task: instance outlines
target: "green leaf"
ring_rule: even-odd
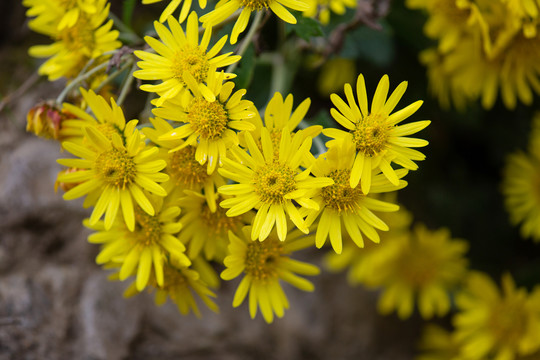
[[[323,36],[323,32],[320,23],[314,19],[302,16],[300,12],[295,12],[294,14],[297,20],[297,24],[286,24],[286,33],[289,34],[293,32],[303,39],[309,41],[313,37]]]
[[[395,54],[393,32],[389,25],[382,20],[383,30],[377,30],[364,26],[346,34],[345,42],[342,50],[339,56],[346,58],[355,58],[364,59],[378,66],[383,67],[390,65]]]
[[[234,72],[238,75],[234,80],[235,84],[238,89],[247,89],[253,79],[253,75],[255,66],[255,52],[253,44],[251,43],[246,50],[240,61],[239,65]]]
[[[136,1],[138,0],[124,0],[123,4],[122,15],[122,21],[127,27],[131,27],[131,23],[135,7]]]

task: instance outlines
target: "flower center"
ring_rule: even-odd
[[[270,3],[273,0],[240,0],[240,5],[253,11],[259,11],[268,8]]]
[[[402,274],[403,278],[412,286],[416,288],[422,288],[429,284],[438,276],[439,268],[441,267],[439,259],[433,252],[419,246],[417,246],[413,249],[407,248],[402,250],[402,253],[397,261],[398,272]]]
[[[82,52],[85,56],[91,56],[95,45],[95,30],[92,25],[87,16],[82,13],[79,17],[76,23],[71,27],[67,27],[62,30],[58,36],[58,39],[61,40],[69,52],[80,53]]]
[[[456,2],[453,0],[438,0],[433,6],[433,12],[439,15],[443,15],[444,17],[448,19],[455,24],[465,26],[470,14],[470,9],[461,9],[456,6]]]
[[[354,189],[350,187],[350,170],[346,169],[335,169],[325,176],[334,179],[334,184],[321,189],[321,195],[327,207],[329,207],[339,212],[343,211],[352,212],[359,208],[358,202],[362,198],[363,194],[359,185]]]
[[[161,237],[162,232],[161,229],[161,224],[157,216],[153,216],[149,215],[138,206],[135,209],[135,218],[137,226],[135,231],[136,233],[136,238],[138,245],[143,246],[150,246],[155,244],[159,244]]]
[[[223,237],[227,236],[229,230],[236,231],[240,226],[240,222],[238,217],[230,217],[226,215],[226,210],[219,206],[217,208],[215,212],[211,212],[210,208],[208,206],[205,201],[202,206],[201,209],[200,217],[207,231],[212,234]],[[218,204],[222,199],[218,198],[216,201]]]
[[[283,244],[278,240],[273,238],[269,238],[262,242],[258,241],[250,241],[247,246],[245,265],[245,272],[256,280],[259,281],[265,281],[277,277],[276,267],[277,269],[277,262],[283,253]]]
[[[208,177],[206,166],[203,166],[195,160],[195,156],[196,148],[192,146],[188,146],[184,148],[169,154],[169,173],[176,182],[176,185],[183,185],[191,190],[198,189],[205,183]]]
[[[494,306],[489,321],[489,327],[497,342],[517,347],[526,330],[527,317],[523,310],[526,306],[524,303],[523,298],[514,296],[514,297],[505,299]]]
[[[120,150],[113,148],[100,154],[95,161],[95,170],[96,172],[106,184],[124,188],[128,184],[134,182],[136,171],[136,167],[134,161],[128,154],[126,150]]]
[[[59,7],[62,9],[68,10],[74,8],[77,4],[77,0],[57,0],[58,2]]]
[[[196,97],[192,101],[187,112],[187,120],[198,134],[204,139],[212,140],[221,136],[224,131],[227,127],[228,121],[228,115],[223,105],[218,100],[211,102],[209,102],[203,98]]]
[[[172,59],[172,70],[175,78],[179,79],[186,85],[182,80],[184,71],[188,71],[195,79],[197,83],[201,83],[206,80],[209,69],[209,63],[205,51],[201,50],[197,45],[187,44],[175,53]]]
[[[392,127],[385,123],[386,117],[379,115],[370,114],[366,117],[356,124],[356,129],[352,131],[353,139],[356,145],[356,150],[370,156],[375,156],[385,148],[387,141],[389,131]]]
[[[282,164],[275,160],[273,163],[260,167],[255,173],[254,177],[255,191],[262,201],[269,204],[281,204],[285,201],[284,196],[292,191],[296,190],[295,173],[289,166]]]

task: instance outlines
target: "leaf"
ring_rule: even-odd
[[[365,26],[357,29],[351,32],[347,33],[342,51],[339,56],[346,58],[357,58],[364,59],[378,66],[384,67],[390,65],[393,59],[395,51],[394,44],[393,32],[389,25],[381,20],[382,30],[373,29]]]
[[[255,52],[254,47],[252,42],[246,50],[240,61],[239,65],[235,71],[237,78],[233,79],[235,84],[238,89],[247,89],[251,82],[253,78],[254,71],[255,65]]]
[[[131,27],[131,22],[133,15],[135,7],[136,1],[138,0],[124,0],[123,4],[122,15],[122,21],[127,27]]]
[[[286,34],[295,33],[304,40],[309,41],[313,37],[323,36],[322,28],[320,23],[314,19],[302,16],[300,12],[293,12],[297,20],[297,24],[286,24]]]

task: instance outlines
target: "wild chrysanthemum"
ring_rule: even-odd
[[[164,264],[163,269],[163,285],[159,285],[155,281],[151,280],[149,285],[156,290],[155,297],[155,301],[156,305],[163,305],[169,297],[176,305],[182,315],[187,315],[191,311],[198,317],[202,317],[194,295],[196,294],[211,311],[218,312],[218,307],[212,300],[216,295],[209,289],[207,284],[202,280],[200,274],[194,270],[183,266],[174,261]],[[124,296],[128,297],[133,296],[139,293],[134,283],[125,291]]]
[[[246,216],[238,216],[230,217],[225,214],[226,210],[218,206],[213,212],[207,204],[203,196],[197,193],[187,191],[185,196],[177,201],[182,208],[183,214],[180,220],[184,225],[184,229],[179,236],[180,241],[187,245],[188,249],[188,256],[193,259],[202,254],[206,260],[213,260],[222,261],[225,256],[228,243],[228,232],[231,231],[237,233],[249,222]],[[224,198],[218,197],[217,200],[220,201]]]
[[[304,291],[313,291],[314,287],[311,282],[297,275],[316,275],[320,272],[316,266],[290,258],[290,253],[311,246],[313,242],[312,237],[305,237],[298,229],[291,232],[285,242],[280,241],[277,237],[275,232],[266,240],[262,242],[250,240],[250,227],[245,227],[240,237],[229,231],[230,244],[228,248],[229,254],[223,262],[227,268],[221,274],[222,279],[231,280],[243,274],[244,275],[236,291],[233,301],[233,307],[239,307],[249,293],[249,310],[251,318],[255,318],[258,307],[267,323],[273,322],[274,314],[278,317],[282,317],[289,304],[280,282],[280,279]]]
[[[135,227],[133,231],[129,230],[123,221],[116,221],[114,226],[107,230],[102,222],[98,223],[94,226],[87,224],[98,231],[87,238],[89,242],[103,245],[101,250],[96,259],[97,264],[105,264],[112,261],[121,262],[119,274],[119,279],[123,281],[136,272],[136,289],[141,292],[151,279],[159,286],[164,286],[164,264],[172,257],[183,266],[188,266],[192,263],[184,253],[186,248],[178,239],[176,234],[183,228],[178,219],[180,212],[180,207],[163,205],[163,199],[155,197],[152,202],[156,212],[154,216],[148,214],[138,206],[135,207]]]
[[[105,228],[110,229],[120,206],[127,226],[132,231],[135,226],[135,214],[133,200],[149,215],[154,215],[155,211],[144,190],[160,196],[166,196],[167,192],[157,183],[166,181],[169,177],[159,171],[166,167],[166,161],[157,158],[159,148],[146,146],[139,130],[135,129],[138,120],[132,120],[122,129],[120,135],[117,131],[109,132],[101,130],[99,126],[87,126],[83,128],[84,140],[81,144],[67,141],[61,145],[78,159],[58,159],[59,163],[68,167],[79,168],[76,172],[59,175],[58,182],[79,184],[64,194],[64,199],[69,200],[81,197],[86,195],[97,202],[89,204],[95,206],[89,221],[91,225],[95,224],[105,212]],[[105,102],[91,107],[96,117],[111,110]],[[123,112],[113,103],[112,107],[118,116]]]
[[[347,233],[358,247],[364,247],[362,233],[377,244],[380,239],[376,229],[387,231],[388,227],[373,211],[388,212],[397,211],[400,206],[379,200],[363,193],[360,187],[352,188],[349,183],[355,157],[355,151],[354,144],[348,140],[330,149],[327,153],[319,156],[312,169],[312,173],[319,178],[326,177],[333,180],[334,184],[323,188],[313,200],[318,204],[318,210],[310,210],[305,222],[309,226],[320,216],[316,232],[316,246],[321,249],[329,235],[334,252],[340,254],[342,250],[342,223]],[[401,179],[397,186],[391,184],[383,174],[373,176],[370,194],[393,191],[405,187],[407,183]],[[401,169],[396,172],[398,179],[406,175],[407,170]]]
[[[357,5],[356,1],[352,0],[305,0],[308,5],[308,9],[303,12],[303,16],[315,18],[316,17],[320,20],[321,24],[326,25],[329,23],[331,14],[332,12],[338,15],[344,15],[347,8],[355,8]]]
[[[207,164],[207,173],[211,175],[219,164],[220,166],[227,155],[228,148],[235,146],[239,143],[236,131],[247,130],[254,130],[255,126],[250,122],[245,120],[256,115],[250,109],[252,102],[241,98],[246,92],[243,88],[233,93],[234,83],[230,82],[223,83],[223,72],[216,76],[215,72],[211,71],[208,77],[208,89],[216,96],[215,100],[210,101],[200,93],[196,84],[189,84],[193,94],[187,93],[184,99],[175,98],[165,102],[162,106],[153,110],[154,115],[170,120],[182,122],[186,124],[176,128],[163,135],[159,139],[168,141],[173,140],[186,139],[182,144],[170,150],[172,152],[191,146],[196,146],[195,159],[201,164]]]
[[[165,8],[160,16],[159,21],[161,23],[165,22],[168,17],[172,15],[181,4],[183,2],[179,17],[179,24],[185,21],[191,8],[192,0],[168,0],[168,4]],[[163,1],[161,0],[142,0],[142,4],[151,4]],[[200,9],[205,9],[207,2],[206,0],[199,0],[198,2]]]
[[[525,238],[533,238],[535,242],[540,242],[540,158],[536,153],[526,154],[522,152],[517,152],[508,156],[504,172],[504,176],[502,186],[502,191],[505,197],[505,205],[510,215],[510,220],[514,225],[521,224],[521,235]]]
[[[397,238],[380,246],[378,266],[374,273],[377,277],[373,282],[383,289],[378,305],[379,311],[383,314],[387,314],[395,310],[400,318],[404,319],[410,317],[416,302],[421,316],[426,319],[436,316],[444,316],[450,309],[450,291],[456,287],[466,274],[467,268],[467,261],[464,256],[469,244],[463,240],[451,239],[449,230],[443,228],[435,231],[430,231],[423,225],[419,224],[414,227],[410,236]]]
[[[56,40],[53,44],[47,45],[38,45],[32,46],[29,50],[29,54],[34,57],[43,58],[49,58],[40,67],[38,71],[40,75],[47,75],[51,82],[63,76],[69,79],[78,75],[90,59],[95,59],[107,52],[120,48],[121,44],[117,39],[119,34],[118,30],[111,30],[113,24],[113,20],[109,20],[104,24],[108,17],[110,4],[106,4],[106,0],[98,0],[95,5],[97,10],[93,13],[81,12],[73,26],[65,27],[60,30],[54,29],[46,33]]]
[[[430,124],[429,120],[419,121],[400,126],[396,125],[416,112],[423,102],[420,100],[396,112],[391,114],[407,88],[407,82],[402,82],[387,99],[389,87],[389,80],[387,75],[383,76],[378,85],[373,98],[370,111],[368,108],[368,99],[363,75],[359,74],[356,86],[358,104],[354,97],[351,85],[346,83],[344,89],[348,104],[343,101],[338,95],[332,94],[331,99],[336,108],[331,108],[331,114],[336,121],[348,130],[326,129],[322,133],[336,140],[328,142],[329,148],[348,139],[352,134],[352,140],[356,147],[356,156],[350,174],[350,185],[353,189],[361,182],[361,189],[364,194],[369,193],[371,186],[372,169],[380,169],[393,185],[399,185],[399,178],[390,164],[393,162],[410,170],[415,170],[419,167],[412,160],[423,160],[426,156],[411,148],[427,146],[427,140],[405,137],[423,129]]]
[[[217,56],[227,40],[226,36],[222,37],[209,51],[208,47],[211,39],[212,29],[207,27],[199,44],[198,19],[196,12],[192,12],[188,18],[185,33],[176,19],[170,16],[167,20],[169,30],[162,24],[156,21],[154,27],[162,42],[149,36],[145,36],[145,40],[156,53],[143,51],[134,51],[135,55],[142,60],[137,63],[141,70],[135,71],[133,76],[143,80],[158,80],[163,82],[155,85],[147,84],[141,85],[141,90],[158,93],[159,97],[156,105],[161,106],[165,101],[178,95],[182,98],[189,93],[186,86],[190,80],[195,83],[204,97],[209,101],[215,101],[215,94],[205,85],[210,68],[220,68],[239,61],[240,56],[232,55],[228,53]]]
[[[514,359],[518,356],[530,355],[540,349],[540,290],[538,286],[533,293],[528,294],[526,289],[516,287],[512,278],[508,273],[502,276],[502,292],[498,289],[496,285],[487,275],[473,271],[468,277],[465,289],[456,296],[456,303],[459,311],[454,317],[456,339],[461,343],[461,358],[469,360],[476,360],[489,358],[502,359]]]
[[[307,3],[303,0],[221,0],[213,11],[201,17],[201,21],[205,28],[216,26],[228,18],[240,8],[241,12],[233,27],[230,40],[232,45],[236,43],[239,35],[245,30],[249,21],[252,12],[265,10],[269,8],[274,13],[281,19],[287,23],[296,24],[296,18],[285,7],[299,11],[304,11],[308,9]]]
[[[78,20],[81,13],[94,14],[100,6],[107,1],[105,0],[51,0],[47,1],[39,0],[22,0],[23,5],[29,8],[26,13],[26,16],[34,18],[28,22],[28,26],[34,31],[48,34],[50,28],[60,30],[75,25]]]
[[[216,201],[218,187],[226,183],[225,179],[215,171],[209,176],[207,172],[207,166],[200,164],[195,158],[197,147],[192,145],[184,147],[178,150],[172,152],[169,150],[174,149],[183,144],[183,140],[158,140],[161,136],[172,131],[173,127],[165,120],[159,118],[149,119],[154,127],[147,127],[142,129],[143,132],[152,142],[160,147],[161,154],[160,155],[167,163],[165,171],[169,176],[169,180],[162,184],[162,185],[169,195],[175,198],[184,196],[184,190],[190,190],[198,192],[203,192],[207,203],[211,211],[216,211],[217,206]]]
[[[302,207],[317,210],[319,205],[311,199],[313,190],[333,184],[333,180],[329,178],[315,178],[310,175],[310,169],[301,171],[299,167],[302,161],[310,150],[312,141],[310,137],[305,138],[300,129],[291,139],[288,128],[283,129],[279,145],[279,155],[276,159],[273,143],[268,129],[262,128],[261,133],[262,153],[250,133],[246,132],[245,137],[249,153],[237,147],[230,150],[241,161],[235,161],[228,158],[224,160],[224,166],[218,170],[224,177],[237,182],[237,184],[225,185],[217,189],[221,194],[235,196],[219,203],[223,208],[228,208],[227,216],[238,216],[256,208],[257,213],[254,219],[251,238],[262,240],[266,239],[276,224],[279,239],[283,241],[287,235],[287,215],[297,227],[305,233],[309,231],[298,209],[296,203]]]
[[[369,242],[365,243],[363,248],[358,247],[348,234],[343,234],[344,241],[342,254],[338,254],[334,251],[329,251],[325,257],[325,265],[332,271],[340,271],[348,268],[347,278],[351,285],[363,284],[367,286],[376,286],[378,283],[378,275],[379,261],[386,261],[383,253],[380,257],[378,253],[385,252],[380,250],[388,242],[395,241],[404,241],[403,238],[410,236],[410,225],[412,221],[412,215],[401,206],[398,211],[381,213],[380,217],[388,226],[390,230],[380,233],[380,244]]]

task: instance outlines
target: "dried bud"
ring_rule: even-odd
[[[60,140],[60,129],[64,120],[74,118],[74,116],[60,110],[55,106],[47,102],[43,102],[33,107],[27,114],[27,125],[26,130],[44,138],[51,139]]]

